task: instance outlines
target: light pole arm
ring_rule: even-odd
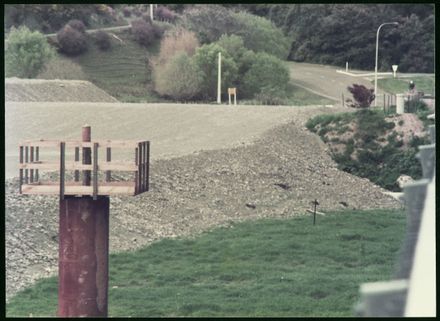
[[[391,24],[396,25],[398,25],[398,22],[386,22],[388,23],[383,23],[378,27],[376,37],[376,46],[375,65],[375,74],[374,89],[374,93],[376,97],[374,101],[376,103],[373,105],[377,106],[377,80],[378,62],[378,57],[379,33],[381,28],[385,25]]]

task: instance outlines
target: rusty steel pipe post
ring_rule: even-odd
[[[108,264],[109,242],[109,197],[97,195],[96,200],[89,196],[76,197],[72,196],[66,196],[60,200],[59,239],[59,280],[58,309],[57,316],[62,317],[106,317],[108,302]],[[90,126],[83,126],[83,141],[91,141],[90,132]],[[83,148],[87,157],[83,157],[83,161],[87,162],[91,157],[90,149]],[[83,178],[83,183],[90,185],[90,170],[88,180]]]

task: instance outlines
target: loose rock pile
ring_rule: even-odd
[[[173,159],[155,161],[151,165],[150,192],[133,197],[112,197],[110,205],[110,251],[115,252],[135,249],[162,238],[194,235],[220,225],[226,226],[232,222],[269,217],[288,217],[307,214],[306,210],[312,208],[310,202],[317,198],[319,203],[318,211],[350,209],[397,208],[401,206],[393,197],[384,194],[384,190],[368,181],[338,170],[325,145],[317,135],[311,133],[304,127],[305,121],[318,112],[302,110],[291,123],[270,130],[253,144],[230,149],[207,151]],[[58,228],[58,197],[19,195],[17,179],[6,182],[6,274],[7,298],[40,277],[57,274]]]

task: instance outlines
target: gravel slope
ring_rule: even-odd
[[[307,119],[319,113],[337,111],[336,109],[313,108],[298,108],[290,122],[267,130],[250,144],[222,149],[209,150],[169,159],[155,159],[151,166],[151,191],[135,197],[112,197],[110,208],[110,252],[134,249],[165,237],[193,235],[220,225],[227,225],[231,222],[268,217],[287,217],[304,214],[306,209],[311,208],[310,202],[316,198],[320,204],[317,210],[324,211],[338,209],[396,208],[401,206],[396,200],[384,194],[384,190],[364,179],[339,171],[330,156],[325,145],[318,136],[307,131],[304,125]],[[7,298],[40,277],[57,274],[58,225],[58,197],[17,195],[17,179],[9,179],[6,184],[6,286]]]
[[[65,102],[69,101],[74,102],[118,102],[118,100],[88,81],[78,80],[58,80],[33,79],[5,78],[5,101],[24,102],[33,102],[37,101],[46,102]]]

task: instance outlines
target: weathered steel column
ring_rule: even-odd
[[[88,317],[99,316],[107,316],[109,232],[109,197],[99,195],[95,200],[89,196],[66,196],[60,200],[59,238],[59,284],[58,317],[75,317],[84,316]],[[83,148],[83,164],[91,164],[91,148]],[[90,142],[90,126],[84,126],[83,131],[83,141]],[[86,170],[83,173],[83,185],[90,185],[90,171]]]

